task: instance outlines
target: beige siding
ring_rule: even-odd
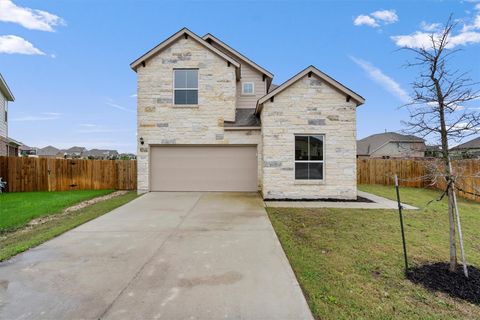
[[[282,198],[298,199],[305,198],[330,198],[353,199],[357,196],[356,181],[356,106],[353,101],[347,102],[345,95],[314,76],[310,78],[305,76],[280,93],[276,95],[273,102],[269,101],[265,103],[261,116],[262,120],[263,163],[263,184],[262,191],[265,198],[277,199]],[[324,181],[317,181],[295,180],[295,134],[324,134],[325,138]]]
[[[241,64],[241,80],[237,82],[237,108],[255,108],[256,106],[257,100],[264,96],[267,92],[266,91],[266,81],[263,81],[263,73],[252,67],[244,61],[237,56],[232,54],[227,50],[214,42],[212,42],[212,45],[226,54],[230,56]],[[242,82],[250,82],[254,83],[254,95],[242,95]]]
[[[6,141],[8,130],[7,123],[5,120],[5,110],[7,106],[7,101],[5,97],[4,97],[2,93],[0,93],[0,156],[4,156],[7,155],[7,148]]]
[[[425,143],[411,143],[395,142],[391,142],[386,144],[371,154],[371,157],[377,157],[375,158],[387,156],[392,157],[424,157],[425,151]]]
[[[185,39],[181,37],[169,47],[147,61],[145,67],[139,66],[137,70],[138,84],[138,138],[144,138],[144,145],[138,144],[138,187],[139,193],[149,191],[149,158],[150,146],[175,144],[181,145],[247,144],[257,145],[257,149],[261,148],[260,133],[253,131],[232,132],[223,130],[224,120],[234,120],[236,101],[236,85],[235,68],[227,65],[225,60],[203,46],[191,39]],[[199,102],[197,106],[186,107],[173,105],[173,68],[199,68]]]
[[[7,101],[5,97],[4,97],[2,93],[0,93],[0,136],[6,138],[7,136],[7,123],[5,120],[5,110],[7,106]]]

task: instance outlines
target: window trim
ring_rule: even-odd
[[[309,181],[316,182],[321,182],[325,181],[325,155],[326,157],[325,151],[325,147],[326,135],[322,133],[304,133],[300,134],[294,134],[294,156],[293,154],[294,162],[294,179],[296,183],[308,183]],[[295,138],[298,137],[309,137],[311,136],[322,136],[323,145],[322,150],[322,160],[296,160],[295,157],[295,145],[296,141]],[[322,163],[322,179],[299,179],[295,178],[296,174],[296,163]],[[308,140],[308,155],[310,155],[310,144]]]
[[[242,84],[242,95],[249,96],[255,95],[255,87],[254,82],[253,82],[247,81],[249,82],[244,82],[240,83]],[[250,93],[246,93],[244,90],[244,85],[246,84],[251,84],[252,86],[252,92]]]
[[[199,68],[174,68],[172,74],[172,85],[173,89],[172,92],[172,96],[173,106],[176,107],[198,106],[199,96],[199,81],[198,83],[199,77],[198,72]],[[175,88],[175,72],[178,71],[197,71],[197,87],[195,88]],[[175,97],[175,92],[178,90],[186,91],[189,90],[196,90],[197,92],[197,103],[195,104],[176,104]]]

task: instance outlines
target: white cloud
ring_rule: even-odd
[[[429,49],[432,45],[430,37],[433,36],[437,38],[440,36],[442,25],[438,23],[429,23],[422,21],[420,26],[421,30],[407,35],[403,35],[391,36],[391,38],[398,47],[419,48]],[[464,23],[463,27],[457,32],[451,33],[446,47],[450,49],[459,46],[480,43],[480,13],[477,12],[472,21],[469,17],[468,20],[473,22],[469,23]],[[474,7],[478,10],[480,10],[480,2]]]
[[[386,90],[392,94],[404,103],[410,102],[410,98],[407,93],[395,80],[390,77],[386,75],[378,68],[374,66],[369,62],[352,56],[349,58],[365,71],[369,77],[374,81],[380,85]]]
[[[122,106],[117,104],[111,99],[107,99],[106,105],[107,103],[107,105],[120,110],[127,112],[135,113],[135,111]]]
[[[373,12],[368,15],[361,15],[357,16],[354,20],[354,25],[359,26],[364,25],[376,28],[382,25],[390,24],[394,23],[398,21],[398,16],[394,10],[380,10]]]
[[[33,44],[26,40],[20,37],[13,35],[5,35],[0,37],[0,53],[13,54],[39,55],[45,55],[45,53],[38,49]]]
[[[380,10],[372,13],[371,12],[371,16],[372,16],[378,20],[382,21],[386,24],[389,24],[394,23],[398,21],[398,16],[395,11],[396,10]]]
[[[395,43],[398,47],[419,48],[431,48],[431,38],[432,33],[418,31],[412,34],[408,35],[391,36],[391,38]],[[449,42],[446,47],[450,49],[456,47],[456,46],[472,44],[476,43],[480,43],[480,32],[472,31],[462,31],[455,35],[450,36],[448,40]],[[438,38],[439,34],[434,34],[433,35]]]
[[[420,25],[420,27],[423,31],[432,32],[437,31],[441,28],[441,24],[439,23],[428,23],[424,21],[422,21]]]
[[[137,94],[133,94],[129,96],[132,98],[136,98],[137,96]]]
[[[379,27],[379,24],[376,23],[375,19],[374,19],[367,15],[360,15],[356,17],[354,21],[354,25],[357,26],[365,25],[373,27]]]
[[[47,113],[42,113],[39,115],[28,115],[17,118],[14,118],[9,121],[12,121],[18,122],[33,121],[47,121],[60,119],[61,114],[60,113],[50,112],[45,112]]]
[[[28,7],[21,7],[16,5],[10,0],[0,0],[0,21],[16,23],[28,29],[46,31],[52,32],[54,27],[65,24],[64,20],[58,16],[45,11],[27,8]]]

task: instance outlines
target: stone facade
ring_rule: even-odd
[[[265,102],[261,113],[263,154],[264,161],[262,190],[264,198],[271,199],[335,198],[352,199],[357,197],[356,180],[356,104],[352,101],[346,103],[346,95],[314,76],[310,77],[305,76],[275,96],[273,101]],[[295,134],[325,134],[324,146],[325,150],[324,164],[325,168],[323,181],[295,180]]]
[[[170,46],[146,61],[145,67],[139,66],[137,70],[138,82],[138,95],[137,115],[138,139],[143,138],[144,144],[138,144],[138,192],[145,192],[149,191],[149,152],[150,146],[165,144],[187,145],[196,144],[214,145],[219,144],[240,144],[261,145],[259,130],[224,131],[224,121],[234,121],[235,117],[237,80],[234,66],[228,66],[226,61],[215,53],[201,45],[193,39],[181,37]],[[198,80],[199,92],[198,105],[190,106],[173,105],[173,70],[177,68],[198,68]],[[259,178],[261,173],[261,159],[259,155]]]

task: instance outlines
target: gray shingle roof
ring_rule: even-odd
[[[375,134],[367,137],[363,139],[357,141],[357,155],[370,155],[380,147],[389,142],[424,142],[424,139],[411,135],[404,135],[393,132],[385,132],[387,133]]]
[[[456,146],[450,149],[452,150],[469,149],[480,149],[480,137],[473,139],[457,146]]]
[[[224,124],[225,127],[260,127],[260,119],[256,116],[255,115],[255,109],[251,108],[253,109],[236,109],[235,120],[234,122],[230,121],[225,121]]]

